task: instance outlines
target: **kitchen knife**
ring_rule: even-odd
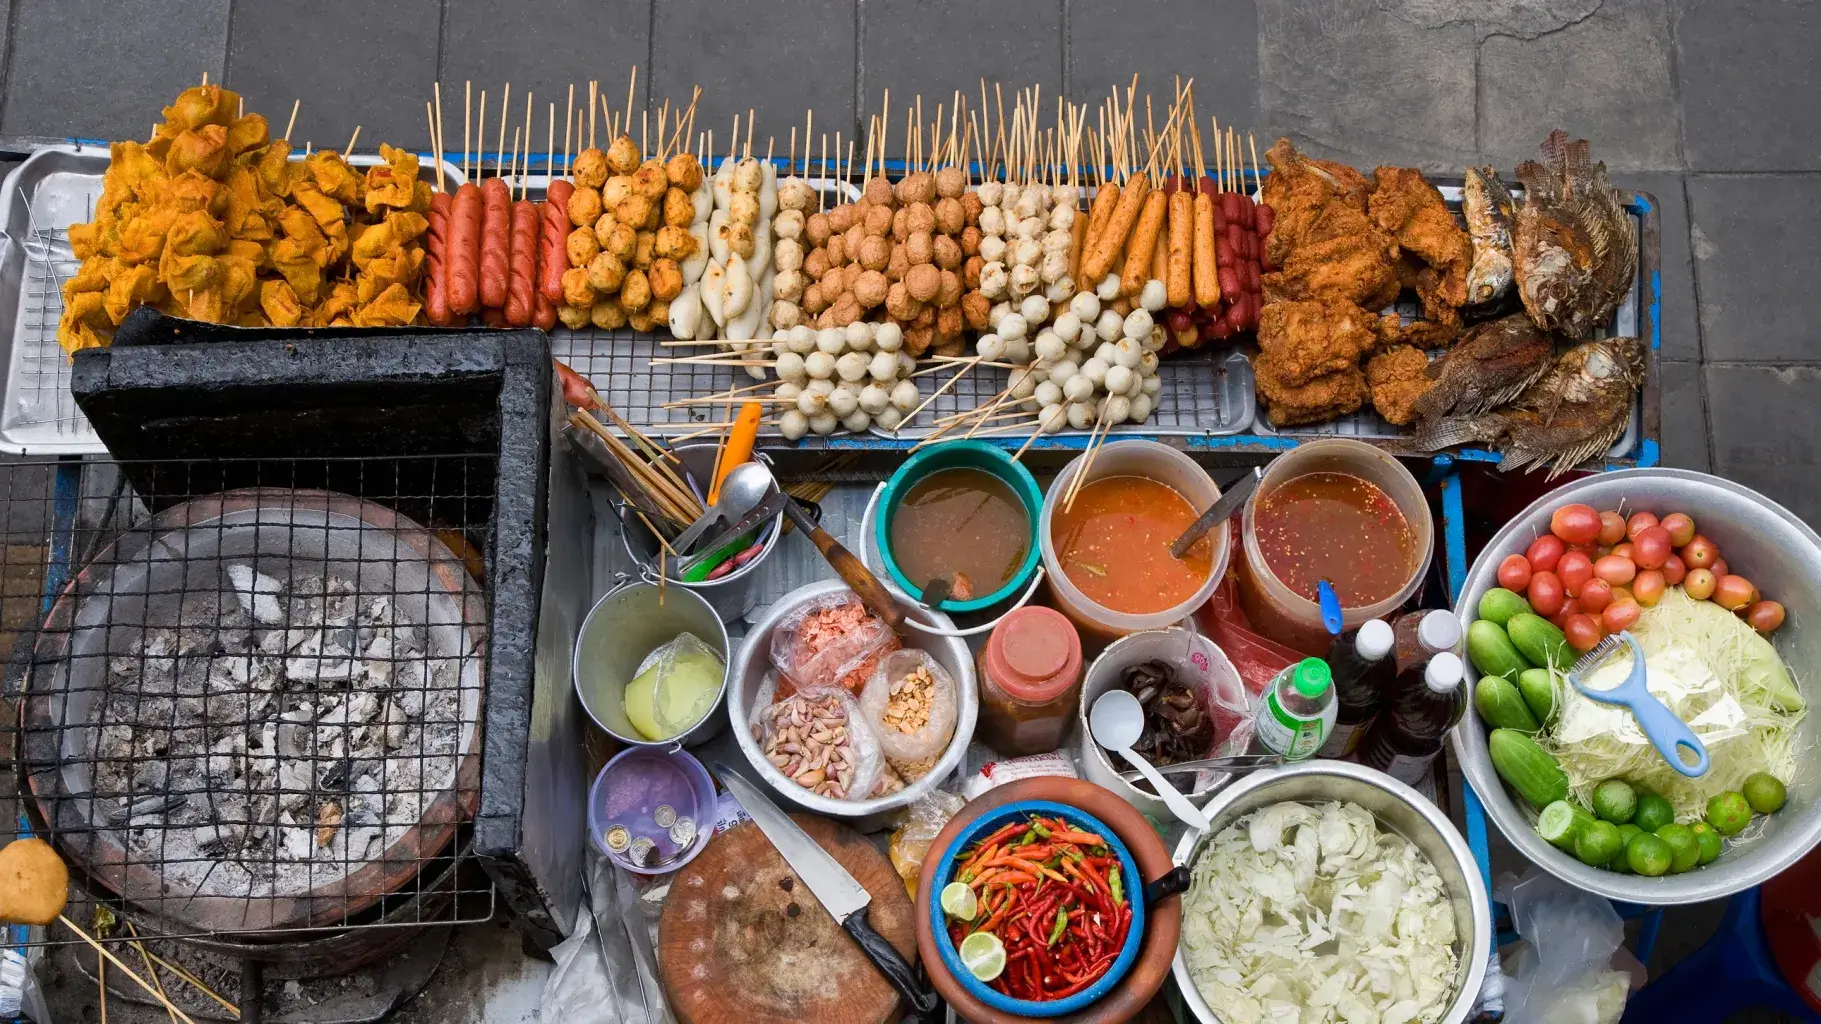
[[[1253,473],[1242,477],[1220,496],[1211,508],[1187,528],[1171,547],[1172,556],[1179,559],[1204,535],[1216,526],[1225,523],[1244,503],[1255,488],[1263,472],[1262,467],[1254,467]]]
[[[691,571],[711,561],[718,552],[744,535],[783,511],[788,497],[781,492],[774,491],[711,540],[701,545],[699,553],[684,560],[680,567],[678,576],[688,582],[696,582],[688,578]]]
[[[919,1021],[933,1021],[942,1004],[936,994],[920,985],[914,970],[887,940],[872,928],[867,917],[871,896],[839,862],[798,826],[755,785],[719,762],[713,763],[714,772],[736,798],[800,880],[891,983],[907,999]]]

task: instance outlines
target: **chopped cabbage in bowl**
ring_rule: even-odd
[[[1204,846],[1192,867],[1193,881],[1184,905],[1183,945],[1190,973],[1201,996],[1225,1024],[1433,1024],[1446,1014],[1457,972],[1455,918],[1446,889],[1435,867],[1408,840],[1379,826],[1372,813],[1354,803],[1304,804],[1284,801],[1259,809],[1223,829]]]

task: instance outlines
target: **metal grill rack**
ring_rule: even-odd
[[[486,551],[492,534],[497,455],[490,453],[423,457],[26,463],[9,466],[0,505],[0,644],[8,651],[6,744],[16,756],[22,824],[50,840],[72,870],[71,919],[85,924],[103,907],[147,935],[238,943],[311,939],[492,918],[495,891],[470,858],[468,832],[480,795],[488,595]],[[47,942],[77,942],[67,929],[53,928]]]

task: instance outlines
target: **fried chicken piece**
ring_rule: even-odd
[[[1424,298],[1425,317],[1438,320],[1437,309],[1441,303],[1457,308],[1466,302],[1466,276],[1472,261],[1472,246],[1467,234],[1447,208],[1438,190],[1417,169],[1382,166],[1375,170],[1376,186],[1369,201],[1369,211],[1375,225],[1393,237],[1404,254],[1415,257],[1436,273]]]
[[[1415,320],[1408,324],[1404,324],[1400,315],[1393,311],[1380,315],[1378,333],[1383,343],[1388,346],[1397,345],[1409,345],[1423,349],[1445,348],[1454,342],[1461,332],[1461,325],[1458,315],[1452,313],[1447,321]]]
[[[1309,300],[1350,303],[1369,310],[1381,309],[1395,301],[1400,288],[1390,247],[1383,236],[1360,216],[1360,233],[1340,235],[1294,249],[1280,264],[1281,269],[1262,275],[1261,281],[1265,303],[1289,300]]]
[[[1364,373],[1372,404],[1382,418],[1395,425],[1408,425],[1415,417],[1415,403],[1435,385],[1427,373],[1428,359],[1419,349],[1400,345],[1375,355],[1365,363]]]
[[[1297,151],[1287,138],[1280,138],[1265,154],[1273,169],[1262,186],[1262,201],[1276,208],[1297,193],[1312,192],[1336,199],[1362,213],[1366,212],[1371,187],[1364,175],[1351,166],[1331,161],[1309,158]]]
[[[1270,355],[1261,355],[1254,362],[1257,395],[1264,401],[1267,417],[1275,428],[1320,422],[1357,411],[1369,395],[1365,379],[1356,365],[1336,372],[1313,378],[1301,385],[1287,385]]]
[[[1261,351],[1270,358],[1279,384],[1298,387],[1322,376],[1358,367],[1360,358],[1378,347],[1377,318],[1354,304],[1343,301],[1327,302],[1305,300],[1270,303],[1263,308],[1257,333]]]

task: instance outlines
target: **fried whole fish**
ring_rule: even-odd
[[[1625,337],[1583,343],[1560,356],[1546,374],[1529,386],[1509,407],[1475,416],[1450,416],[1420,425],[1414,442],[1430,452],[1456,444],[1477,443],[1489,445],[1502,453],[1501,472],[1553,463],[1547,479],[1553,479],[1582,462],[1607,450],[1626,430],[1634,396],[1645,375],[1645,348],[1637,338]]]
[[[1605,165],[1591,161],[1587,140],[1571,140],[1558,128],[1540,147],[1544,162],[1525,161],[1515,171],[1525,190],[1524,202],[1517,210],[1514,239],[1514,278],[1526,310],[1539,325],[1579,341],[1591,337],[1595,328],[1608,324],[1636,274],[1637,243],[1632,226],[1608,180]]]
[[[1475,326],[1466,331],[1461,341],[1427,370],[1436,385],[1415,402],[1414,415],[1428,422],[1450,414],[1471,416],[1486,413],[1513,400],[1552,369],[1555,343],[1552,334],[1537,327],[1526,314],[1520,312]]]
[[[1472,251],[1472,262],[1466,277],[1466,302],[1473,306],[1490,306],[1506,294],[1513,281],[1513,231],[1516,204],[1492,166],[1466,168],[1462,207],[1467,222]]]

